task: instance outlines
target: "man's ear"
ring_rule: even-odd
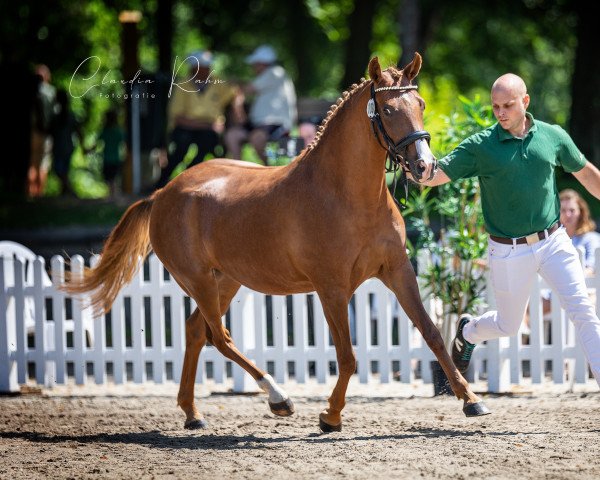
[[[368,67],[369,76],[373,82],[378,82],[381,78],[382,74],[381,69],[377,55],[370,60]]]
[[[417,76],[420,70],[422,63],[422,59],[421,55],[416,51],[412,62],[407,65],[403,68],[403,72],[405,77],[410,82]]]
[[[525,109],[527,109],[530,103],[530,98],[529,94],[525,94],[523,98],[523,101]]]

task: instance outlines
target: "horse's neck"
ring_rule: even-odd
[[[385,192],[387,188],[385,180],[385,151],[378,143],[373,133],[366,115],[366,108],[361,108],[363,102],[358,99],[350,104],[344,105],[329,122],[319,141],[314,147],[302,160],[313,167],[320,181],[332,185],[338,194],[347,193],[347,198],[354,199],[362,204],[370,204],[385,201]],[[362,114],[366,118],[359,118]]]

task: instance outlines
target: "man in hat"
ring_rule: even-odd
[[[169,180],[173,171],[183,160],[192,144],[197,145],[197,152],[189,166],[195,165],[203,161],[206,155],[210,153],[214,154],[216,148],[220,142],[219,134],[223,128],[226,107],[231,104],[235,113],[241,111],[243,104],[243,97],[238,88],[220,79],[213,77],[211,70],[214,62],[213,54],[206,50],[200,50],[189,55],[185,60],[188,70],[188,74],[184,79],[173,84],[168,111],[167,131],[170,142],[174,147],[171,152],[167,154],[167,162],[155,187],[162,188]]]
[[[289,132],[295,123],[297,115],[295,87],[283,67],[277,64],[277,57],[273,48],[268,45],[261,45],[250,55],[246,58],[246,62],[252,66],[256,74],[255,79],[249,84],[244,87],[244,93],[255,96],[249,114],[249,121],[244,124],[231,127],[225,134],[225,141],[230,157],[240,160],[242,145],[248,141],[252,144],[263,163],[267,164],[265,149],[267,142],[271,139],[276,139]]]

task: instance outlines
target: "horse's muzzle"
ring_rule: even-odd
[[[437,162],[436,160],[428,162],[422,159],[419,159],[413,163],[409,161],[409,168],[412,176],[415,181],[419,183],[430,180],[434,177],[437,170]]]
[[[419,139],[415,143],[417,154],[417,159],[414,161],[409,161],[409,168],[414,180],[420,183],[423,181],[428,181],[433,178],[437,169],[437,160],[430,151],[428,143],[423,139]]]

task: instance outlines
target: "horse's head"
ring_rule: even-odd
[[[368,103],[367,112],[379,142],[389,153],[391,160],[412,174],[413,179],[418,182],[432,178],[437,168],[437,162],[429,147],[429,134],[423,130],[423,111],[426,104],[417,92],[417,86],[412,84],[412,80],[418,75],[422,61],[421,56],[415,52],[414,60],[401,70],[391,67],[382,71],[377,57],[372,58],[368,68],[371,81],[371,98]]]

